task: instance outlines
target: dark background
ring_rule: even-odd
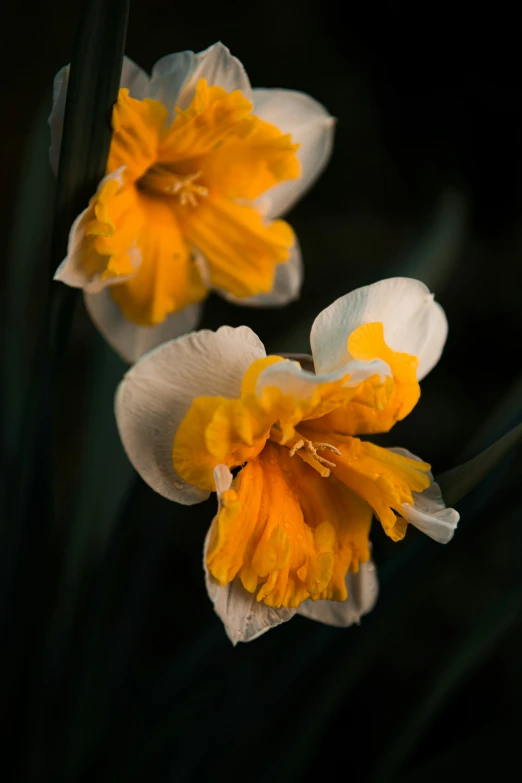
[[[88,781],[315,780],[332,772],[366,781],[436,782],[506,776],[516,762],[521,688],[521,505],[518,495],[520,459],[510,457],[459,505],[462,521],[450,546],[442,547],[409,530],[405,541],[394,545],[374,526],[374,550],[382,581],[379,606],[358,627],[338,631],[298,618],[251,644],[232,649],[205,593],[200,563],[203,538],[214,512],[214,500],[191,509],[173,506],[133,478],[118,443],[111,411],[112,393],[126,367],[102,343],[80,305],[77,312],[58,400],[58,459],[62,467],[55,479],[57,513],[41,582],[26,564],[12,563],[24,585],[7,598],[25,597],[12,634],[23,641],[21,656],[12,659],[3,763],[11,780]],[[268,312],[235,308],[213,297],[207,304],[203,326],[250,324],[270,351],[306,351],[310,324],[322,307],[355,287],[397,274],[417,275],[431,286],[449,316],[449,340],[441,362],[425,382],[418,408],[382,442],[404,446],[432,463],[436,475],[477,453],[522,420],[520,363],[522,259],[520,26],[507,1],[480,11],[471,3],[448,4],[267,2],[260,4],[183,3],[133,0],[125,51],[147,71],[164,54],[185,49],[198,51],[221,39],[244,64],[254,86],[295,88],[312,94],[338,118],[336,145],[328,170],[289,216],[302,244],[306,273],[301,300],[287,308]],[[25,3],[12,7],[4,31],[1,216],[4,257],[40,231],[23,309],[23,331],[15,336],[20,365],[25,363],[38,327],[38,279],[45,271],[50,196],[32,203],[32,212],[20,218],[20,200],[51,184],[44,160],[52,78],[71,57],[79,3]]]

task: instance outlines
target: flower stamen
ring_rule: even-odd
[[[201,176],[201,171],[196,173],[184,176],[174,175],[174,182],[165,187],[165,192],[169,194],[178,195],[181,206],[189,205],[194,206],[198,206],[198,198],[200,198],[208,196],[208,188],[202,185],[198,185],[195,181]]]
[[[294,444],[290,450],[290,457],[293,457],[298,450],[302,448],[305,444],[305,440],[301,438]]]
[[[185,206],[189,205],[194,207],[198,206],[198,199],[208,197],[209,191],[207,187],[196,182],[202,175],[201,171],[184,175],[175,173],[167,167],[157,164],[149,169],[139,182],[139,186],[143,190],[163,195],[169,195],[178,196],[180,205]]]
[[[329,469],[336,467],[335,463],[319,455],[317,450],[326,450],[331,451],[341,457],[341,452],[333,445],[326,443],[313,442],[305,438],[300,437],[290,448],[289,456],[292,457],[296,454],[302,458],[310,465],[315,461]],[[303,454],[301,450],[305,450]],[[330,471],[328,469],[328,476]]]

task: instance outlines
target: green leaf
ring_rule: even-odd
[[[50,258],[41,297],[46,306],[45,323],[39,328],[40,336],[31,370],[31,377],[26,409],[25,431],[22,436],[10,501],[12,511],[9,546],[2,552],[11,570],[3,576],[2,594],[16,597],[7,608],[4,632],[10,643],[8,664],[4,667],[11,689],[25,687],[27,671],[32,674],[28,687],[33,696],[28,705],[25,700],[18,700],[19,716],[8,716],[18,747],[22,747],[17,732],[23,727],[33,751],[25,754],[26,779],[39,775],[47,749],[43,738],[48,704],[53,695],[52,681],[63,665],[62,650],[58,654],[48,649],[42,665],[35,665],[34,656],[39,655],[45,645],[46,623],[53,602],[56,583],[51,539],[53,514],[50,495],[51,480],[60,479],[60,467],[52,458],[53,425],[58,373],[70,331],[70,327],[78,292],[59,283],[50,283],[56,268],[66,254],[68,236],[72,222],[85,207],[104,174],[111,140],[111,112],[118,93],[122,67],[129,5],[129,0],[85,0],[80,13],[70,71],[65,111]],[[42,586],[35,592],[34,585]]]
[[[85,0],[80,16],[68,84],[60,158],[56,189],[55,210],[48,274],[43,276],[40,299],[44,303],[45,315],[35,329],[38,339],[30,365],[30,380],[27,394],[23,401],[26,414],[17,457],[18,465],[12,468],[14,478],[19,476],[26,478],[16,482],[19,490],[18,506],[21,514],[34,512],[24,510],[30,495],[38,496],[39,486],[44,494],[35,504],[49,505],[42,499],[50,485],[50,426],[56,378],[68,336],[78,292],[59,283],[51,283],[54,272],[66,253],[69,231],[74,219],[86,206],[99,181],[104,176],[111,138],[110,117],[118,92],[122,66],[129,0],[118,0],[108,3],[103,0]]]
[[[508,389],[494,408],[484,419],[471,440],[460,455],[459,459],[466,460],[481,450],[519,423],[522,419],[522,375],[520,375]]]
[[[113,105],[117,97],[121,76],[129,6],[129,0],[85,0],[80,17],[69,74],[56,194],[56,210],[49,271],[51,279],[57,267],[65,255],[70,228],[77,215],[85,208],[105,173],[112,132],[110,123]],[[70,324],[77,292],[60,284],[54,284],[52,323],[52,345],[58,361],[63,350]]]
[[[84,3],[78,26],[68,81],[56,195],[57,233],[65,250],[70,226],[80,211],[86,207],[100,180],[104,175],[112,136],[111,123],[112,108],[117,98],[121,76],[128,14],[129,0],[112,0],[111,4],[100,0],[91,0]]]
[[[415,278],[425,283],[431,291],[440,292],[450,279],[453,268],[460,255],[466,235],[466,224],[467,212],[465,199],[461,193],[449,191],[442,194],[430,223],[413,246],[398,263],[393,274]]]
[[[22,158],[7,256],[8,282],[1,294],[3,301],[1,309],[2,327],[0,381],[1,414],[0,431],[3,479],[7,477],[9,467],[17,451],[23,422],[27,415],[26,402],[30,380],[30,361],[35,348],[43,311],[40,294],[42,282],[45,288],[47,270],[38,269],[38,262],[49,253],[50,228],[54,183],[48,160],[48,129],[46,120],[49,111],[48,98],[41,103],[29,133]],[[8,514],[1,514],[1,525],[7,524]]]
[[[522,422],[489,447],[467,462],[448,471],[436,478],[440,486],[445,501],[448,506],[452,506],[460,500],[479,484],[493,469],[497,467],[507,454],[522,441]]]
[[[55,269],[65,254],[70,227],[77,215],[84,209],[104,174],[112,135],[110,121],[113,106],[117,98],[122,69],[129,5],[129,0],[86,0],[80,15],[69,76],[57,183],[55,220],[53,234],[50,275],[54,274]],[[114,388],[123,371],[122,363],[103,345],[94,376],[92,393],[91,430],[83,466],[86,482],[78,497],[80,502],[72,525],[64,572],[66,576],[83,570],[82,559],[89,560],[91,547],[83,547],[91,536],[90,527],[97,527],[97,538],[102,525],[108,525],[107,516],[111,516],[122,494],[116,490],[113,497],[104,484],[109,480],[110,460],[116,460],[117,488],[123,492],[128,477],[127,463],[122,467],[122,453],[118,438],[115,445],[112,405]],[[51,356],[57,371],[66,342],[77,292],[59,283],[54,283],[51,322]],[[99,471],[94,480],[93,464]],[[74,603],[74,590],[68,604]]]
[[[88,399],[88,409],[84,415],[84,447],[80,469],[79,484],[71,517],[70,531],[64,561],[58,605],[51,626],[51,636],[56,640],[61,637],[66,637],[72,628],[76,601],[88,574],[98,567],[105,551],[107,541],[112,531],[118,510],[135,474],[121,444],[114,415],[114,394],[127,366],[101,338],[97,336],[97,341],[93,365],[90,374],[90,387]]]

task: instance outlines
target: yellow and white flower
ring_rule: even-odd
[[[247,641],[298,613],[332,625],[349,626],[372,608],[377,596],[377,579],[370,555],[369,533],[373,514],[394,542],[403,538],[409,522],[441,544],[450,541],[459,518],[456,511],[446,508],[428,464],[402,448],[383,448],[356,436],[386,432],[413,409],[420,396],[419,382],[438,361],[447,335],[445,314],[423,283],[406,278],[393,278],[359,289],[337,300],[317,316],[311,331],[312,357],[298,361],[267,355],[259,338],[247,327],[195,332],[165,344],[143,357],[123,378],[116,397],[116,416],[122,441],[133,466],[152,488],[169,499],[185,504],[201,502],[214,490],[218,493],[218,511],[206,540],[204,558],[208,592],[232,642]]]
[[[90,316],[109,343],[130,362],[148,350],[195,327],[199,317],[202,302],[211,289],[238,303],[255,306],[284,304],[298,297],[302,275],[299,245],[291,226],[280,218],[310,186],[326,165],[332,149],[334,120],[318,102],[303,93],[280,89],[252,89],[242,64],[220,42],[198,54],[189,51],[168,55],[157,62],[150,77],[129,59],[125,57],[119,94],[112,116],[113,133],[106,173],[87,209],[78,216],[71,229],[67,256],[56,272],[55,279],[83,290]],[[68,66],[56,74],[51,117],[51,164],[56,171],[58,164],[68,78]]]

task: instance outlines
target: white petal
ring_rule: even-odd
[[[459,520],[459,513],[454,509],[446,507],[439,485],[435,481],[431,470],[429,474],[432,483],[423,493],[413,492],[414,505],[402,504],[402,518],[439,543],[447,543],[452,539]],[[420,458],[405,449],[399,448],[391,448],[388,450],[421,462]]]
[[[154,66],[152,70],[150,93],[151,97],[161,102],[168,109],[170,121],[175,117],[175,107],[179,105],[179,98],[182,87],[189,78],[196,67],[197,57],[193,51],[183,51],[168,55],[160,59]]]
[[[97,257],[102,265],[106,263],[107,258],[99,255],[96,251],[91,238],[86,238],[85,231],[85,223],[92,219],[92,213],[89,217],[87,208],[76,218],[69,232],[67,255],[55,272],[54,279],[63,282],[71,287],[80,288],[89,293],[97,293],[110,286],[124,281],[132,277],[134,272],[128,275],[102,280],[99,273],[89,276],[86,271],[86,265],[85,260],[87,256]],[[123,183],[123,166],[102,179],[97,190],[98,194],[108,180],[116,180],[121,186]],[[135,271],[141,263],[141,251],[135,246],[129,249],[128,254]]]
[[[301,365],[301,368],[310,372],[313,373],[315,372],[313,358],[310,354],[290,353],[281,353],[277,355],[279,355],[283,358],[289,359],[290,361],[297,362]]]
[[[185,482],[176,474],[172,462],[172,448],[176,431],[195,397],[203,395],[216,395],[230,398],[239,397],[243,375],[252,362],[266,355],[264,348],[258,337],[247,327],[232,328],[225,325],[215,332],[207,330],[192,333],[163,344],[143,357],[127,372],[118,389],[115,404],[115,411],[120,436],[129,459],[142,478],[157,492],[170,499],[188,505],[205,500],[209,494]]]
[[[349,597],[343,602],[321,600],[315,601],[307,600],[302,603],[297,610],[298,614],[308,618],[328,625],[340,627],[347,627],[355,623],[359,624],[361,617],[372,610],[377,600],[379,590],[375,564],[371,561],[361,564],[357,575],[349,571],[346,577],[346,583]]]
[[[351,358],[347,346],[348,337],[355,329],[364,324],[380,321],[384,326],[384,336],[387,343],[393,350],[407,353],[419,357],[418,381],[430,371],[440,358],[447,334],[447,322],[443,310],[423,283],[415,279],[398,277],[380,281],[374,284],[360,288],[338,299],[318,315],[311,329],[311,345],[317,372],[330,372],[342,366]]]
[[[120,87],[128,89],[131,97],[137,99],[142,100],[149,96],[150,92],[150,79],[147,73],[142,69],[132,60],[126,56],[124,58],[120,83]]]
[[[150,96],[161,101],[169,111],[171,120],[174,116],[176,107],[183,109],[187,108],[194,96],[196,85],[200,78],[205,78],[210,86],[220,86],[229,92],[240,89],[247,98],[252,99],[252,93],[248,77],[240,61],[231,55],[227,47],[219,42],[197,54],[191,51],[185,51],[169,55],[159,60],[152,69]]]
[[[303,275],[303,268],[300,248],[296,238],[288,262],[276,265],[273,289],[268,293],[263,293],[247,298],[237,298],[221,289],[216,289],[219,294],[232,303],[242,306],[260,307],[273,306],[282,306],[296,300],[299,296]]]
[[[286,394],[291,395],[298,399],[306,400],[310,398],[318,387],[325,383],[339,380],[349,373],[350,377],[342,386],[351,389],[374,375],[380,375],[381,383],[391,372],[389,366],[381,360],[377,359],[371,362],[351,361],[340,369],[333,372],[319,375],[304,369],[296,362],[291,361],[281,362],[270,366],[261,372],[257,381],[256,390],[259,395],[266,387],[275,386]]]
[[[427,318],[428,323],[424,343],[418,355],[419,359],[419,366],[417,372],[418,379],[421,380],[429,373],[438,362],[440,358],[447,338],[448,328],[448,322],[444,311],[441,305],[434,300]]]
[[[57,173],[59,161],[67,90],[70,66],[66,65],[55,76],[53,87],[53,101],[51,113],[48,120],[51,134],[51,141],[49,153],[51,166],[55,176]],[[149,89],[149,76],[128,57],[124,57],[120,83],[121,87],[128,88],[131,96],[137,99],[142,99],[147,97]]]
[[[183,109],[187,107],[193,99],[196,85],[200,78],[204,78],[210,86],[218,86],[229,92],[240,90],[247,99],[252,100],[252,92],[249,79],[241,62],[230,53],[229,49],[220,42],[195,55],[193,68],[184,85],[179,96],[178,105]]]
[[[253,90],[254,102],[254,113],[262,119],[275,125],[283,132],[291,134],[294,142],[299,143],[300,147],[297,153],[301,166],[301,173],[299,178],[278,184],[262,195],[261,210],[272,218],[278,217],[290,209],[293,205],[313,184],[322,172],[327,164],[332,152],[335,126],[335,120],[321,104],[305,93],[282,89],[257,89]]]
[[[256,596],[246,591],[239,579],[235,579],[226,586],[221,586],[210,573],[207,566],[207,554],[211,533],[210,529],[204,544],[203,564],[207,591],[217,614],[224,624],[226,633],[234,646],[239,642],[246,642],[254,640],[272,628],[292,618],[296,614],[296,609],[274,608],[256,600]],[[226,466],[220,465],[215,468],[214,477],[218,494],[218,505],[221,506],[221,494],[229,489],[232,483],[232,475]]]
[[[262,602],[258,602],[255,595],[246,591],[239,579],[234,579],[229,585],[221,586],[208,571],[205,563],[205,580],[208,593],[217,614],[222,621],[228,636],[234,646],[239,642],[246,642],[255,640],[267,631],[291,619],[296,613],[295,609],[278,608],[270,607]]]
[[[109,288],[94,294],[87,293],[83,295],[87,309],[92,320],[102,335],[115,351],[127,362],[133,363],[146,353],[161,344],[191,331],[195,328],[200,319],[202,307],[199,303],[191,305],[169,316],[161,323],[153,327],[141,326],[130,321],[124,316],[121,310],[112,297]]]
[[[225,465],[221,464],[215,467],[213,472],[214,474],[214,480],[218,503],[218,509],[221,510],[221,503],[223,494],[231,488],[233,480],[233,475],[229,468]]]

